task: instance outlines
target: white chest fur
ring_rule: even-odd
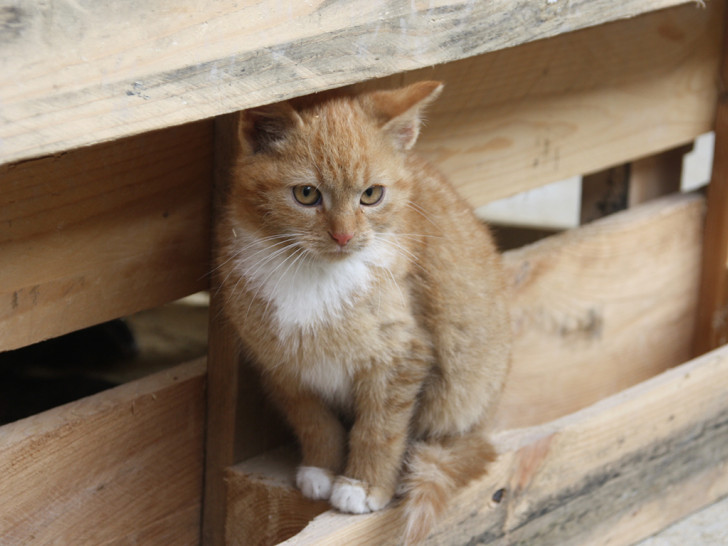
[[[363,250],[340,261],[322,260],[294,248],[288,251],[282,251],[283,245],[269,244],[257,239],[251,234],[238,234],[239,244],[247,249],[236,261],[235,265],[245,278],[255,293],[268,302],[280,328],[280,337],[285,337],[298,330],[307,330],[340,317],[343,310],[371,288],[375,268],[387,268],[393,258],[391,248],[384,243],[375,242]]]

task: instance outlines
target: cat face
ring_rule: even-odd
[[[424,82],[396,92],[377,92],[355,97],[339,96],[308,104],[284,103],[250,111],[246,115],[242,133],[244,155],[231,195],[237,221],[248,231],[255,231],[289,252],[300,251],[311,259],[337,261],[362,253],[378,242],[383,243],[396,236],[402,211],[407,207],[412,186],[406,170],[406,150],[413,145],[419,130],[419,111],[424,102],[439,92],[441,86],[435,82]]]

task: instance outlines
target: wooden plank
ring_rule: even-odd
[[[48,411],[0,428],[0,535],[4,544],[105,544],[109,543],[198,544],[202,488],[205,362],[198,360]]]
[[[629,167],[629,185],[628,206],[631,207],[657,197],[680,191],[681,185],[683,161],[684,156],[691,151],[693,147],[692,143],[665,152],[634,161]]]
[[[237,432],[238,387],[240,382],[239,339],[233,327],[224,316],[222,295],[219,291],[220,282],[218,268],[212,270],[212,288],[210,298],[210,313],[208,339],[208,371],[205,477],[205,487],[203,508],[202,541],[204,545],[223,545],[226,502],[223,470],[235,462],[235,447]],[[232,114],[215,119],[215,174],[212,200],[214,217],[218,217],[223,206],[237,152],[239,114]],[[214,249],[219,235],[215,231],[213,242]]]
[[[292,471],[300,459],[299,451],[290,447],[280,448],[253,458],[226,470],[228,512],[225,519],[225,544],[231,546],[263,546],[269,544],[277,544],[293,536],[305,528],[310,520],[329,509],[329,504],[325,501],[312,501],[305,498],[292,484]]]
[[[573,0],[568,3],[518,0],[411,2],[407,0],[367,3],[350,0],[299,2],[264,2],[224,0],[208,4],[187,0],[147,0],[113,4],[54,0],[40,4],[31,0],[0,2],[0,32],[3,54],[0,61],[0,163],[61,151],[218,115],[249,107],[367,79],[463,58],[682,3],[686,0]]]
[[[539,427],[503,431],[493,437],[500,454],[489,475],[461,491],[426,544],[493,544],[628,545],[657,531],[684,516],[728,494],[728,474],[725,470],[728,451],[728,349],[722,348],[577,412]],[[283,543],[287,546],[397,544],[399,508],[362,516],[347,516],[330,511],[318,516],[300,533]]]
[[[418,149],[436,163],[475,207],[548,183],[622,164],[690,142],[713,127],[720,55],[721,18],[725,3],[713,1],[704,10],[688,5],[563,35],[482,56],[391,77],[361,87],[400,85],[422,79],[438,79],[447,83],[442,95],[428,111],[428,122],[418,142]]]
[[[723,58],[720,81],[721,91],[718,103],[715,125],[715,144],[713,165],[711,179],[708,189],[708,207],[706,215],[705,236],[703,248],[702,271],[698,316],[696,323],[694,348],[697,355],[728,342],[728,216],[726,212],[728,208],[728,106],[726,94],[726,83],[728,76],[728,32],[724,32],[723,41]]]
[[[201,122],[36,160],[0,167],[0,345],[0,350],[12,349],[169,301],[206,288],[208,281],[210,182],[212,174],[212,123]]]
[[[226,490],[223,470],[236,462],[266,451],[291,438],[278,415],[267,402],[257,373],[240,355],[239,336],[224,314],[222,296],[217,289],[220,281],[215,267],[212,276],[208,361],[208,389],[204,518],[203,523],[203,543],[209,545],[225,545]],[[215,122],[215,184],[213,200],[216,217],[224,203],[230,181],[231,168],[239,152],[238,143],[238,130],[239,114],[218,117]],[[218,223],[215,230],[227,229],[225,225]]]
[[[704,203],[701,196],[678,194],[662,198],[507,253],[504,260],[511,280],[512,323],[514,331],[513,365],[497,418],[503,427],[517,427],[545,422],[588,405],[689,359],[698,288],[700,251]]]
[[[628,203],[630,176],[629,164],[623,164],[598,172],[589,174],[582,177],[582,187],[580,217],[580,224],[585,224],[627,208]]]

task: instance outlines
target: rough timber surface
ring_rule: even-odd
[[[190,545],[199,544],[203,462],[205,359],[174,367],[168,370],[16,422],[0,428],[0,542],[4,545],[47,544],[161,544]]]
[[[686,361],[692,356],[692,340],[700,273],[700,253],[705,204],[702,196],[695,194],[674,194],[635,207],[505,254],[505,263],[511,283],[511,318],[514,332],[513,365],[498,412],[500,426],[510,428],[541,423],[565,415]]]
[[[174,300],[205,288],[208,283],[210,201],[212,162],[212,123],[197,122],[17,164],[0,165],[0,351],[13,349]]]
[[[446,82],[442,96],[427,110],[427,123],[417,144],[417,150],[436,164],[451,179],[461,193],[476,207],[544,184],[622,164],[688,143],[713,128],[718,90],[716,84],[720,68],[723,1],[711,1],[704,9],[688,4],[549,38],[511,48],[365,83],[357,87],[393,87],[428,78]]]
[[[351,0],[296,2],[221,1],[207,4],[191,0],[136,0],[129,2],[0,0],[0,164],[97,143],[372,78],[447,62],[683,3],[679,0],[556,0],[495,0],[484,2],[465,0],[362,2]]]

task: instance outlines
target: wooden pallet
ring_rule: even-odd
[[[728,81],[723,0],[709,0],[706,6],[676,0],[564,1],[519,0],[363,3],[351,0],[299,3],[222,1],[203,6],[189,1],[139,0],[119,6],[52,1],[39,6],[27,0],[0,8],[0,352],[151,307],[209,287],[210,228],[234,150],[235,111],[351,83],[364,88],[435,78],[448,82],[418,145],[476,206],[566,177],[631,163],[634,202],[673,190],[680,149],[711,128],[716,132],[713,178],[707,195],[667,195],[506,255],[514,307],[514,368],[500,412],[495,440],[501,454],[488,476],[461,492],[430,543],[627,544],[728,493],[728,352],[728,273],[728,116],[721,82]],[[221,318],[213,289],[208,357],[0,428],[0,535],[8,544],[105,542],[240,544],[367,544],[395,542],[398,507],[367,516],[345,516],[303,499],[290,485],[295,453],[278,447],[290,440],[263,399],[253,374],[238,362],[234,332]]]

